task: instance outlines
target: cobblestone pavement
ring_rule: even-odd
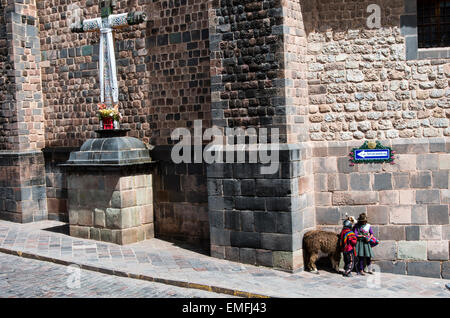
[[[81,269],[75,266],[69,267],[48,262],[24,258],[0,253],[0,298],[13,297],[27,298],[48,297],[74,297],[78,298],[87,297],[91,298],[102,297],[114,298],[118,297],[123,298],[212,298],[233,297],[226,295],[194,289],[185,288],[124,277],[119,277]]]
[[[64,223],[53,221],[44,221],[26,224],[17,224],[0,220],[0,252],[16,254],[26,257],[43,259],[64,264],[78,264],[85,268],[121,276],[129,276],[169,284],[232,294],[246,297],[259,296],[282,297],[383,297],[450,297],[450,292],[444,287],[449,280],[380,273],[363,277],[357,276],[345,278],[338,274],[321,271],[320,275],[303,272],[292,274],[266,268],[242,264],[218,259],[157,239],[150,240],[125,246],[70,237],[47,229],[61,227]]]

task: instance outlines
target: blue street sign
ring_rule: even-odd
[[[388,149],[357,149],[354,154],[355,156],[355,160],[389,160],[390,158],[390,150]]]

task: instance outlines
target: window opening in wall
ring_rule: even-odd
[[[418,0],[417,5],[417,16],[418,38],[419,48],[427,48],[450,47],[450,0]]]

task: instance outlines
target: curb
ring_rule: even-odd
[[[212,285],[207,285],[175,280],[165,279],[146,275],[130,273],[118,270],[115,270],[97,266],[88,265],[76,262],[63,260],[31,253],[7,249],[0,247],[0,253],[8,254],[25,258],[48,262],[66,266],[73,265],[77,265],[82,269],[120,277],[124,277],[169,285],[185,288],[195,289],[229,295],[246,298],[271,298],[271,296],[260,294],[252,293],[235,289],[226,288]]]

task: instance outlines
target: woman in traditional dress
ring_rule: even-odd
[[[359,275],[365,275],[364,272],[368,273],[373,274],[371,267],[371,259],[374,255],[372,250],[372,246],[374,246],[374,241],[378,245],[378,241],[374,238],[373,233],[371,226],[367,222],[367,217],[365,213],[359,214],[358,223],[354,226],[353,232],[357,235],[358,239],[356,246],[356,254],[358,258],[357,267],[357,271]],[[364,270],[367,265],[367,271]]]

